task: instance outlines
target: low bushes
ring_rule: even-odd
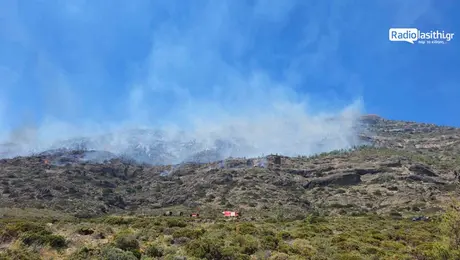
[[[39,223],[27,222],[14,222],[16,223],[11,223],[5,226],[1,232],[0,238],[4,242],[10,242],[16,239],[18,239],[24,244],[28,246],[34,245],[45,246],[49,246],[52,248],[57,249],[66,248],[67,242],[65,238],[59,235],[56,235],[47,229],[45,225]]]
[[[74,223],[61,223],[48,226],[44,223],[28,221],[0,221],[0,233],[3,241],[15,245],[0,254],[0,259],[40,259],[36,254],[71,246],[68,251],[53,251],[50,255],[62,254],[62,258],[75,260],[90,259],[192,259],[219,259],[223,260],[238,259],[369,259],[457,259],[460,254],[460,210],[453,209],[444,214],[444,218],[432,218],[432,221],[415,221],[405,218],[395,218],[389,215],[339,216],[323,216],[313,213],[302,220],[292,221],[283,221],[272,223],[261,221],[255,222],[222,221],[210,223],[196,219],[190,222],[186,219],[163,217],[152,219],[134,217],[129,220],[119,217],[109,218],[96,222],[78,220]],[[104,239],[94,237],[103,229]],[[69,234],[68,238],[57,234]],[[14,249],[18,244],[22,250]]]

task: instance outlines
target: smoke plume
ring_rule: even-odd
[[[341,40],[339,26],[349,19],[344,10],[345,2],[327,4],[317,0],[306,4],[302,1],[226,1],[143,1],[113,1],[110,5],[105,1],[53,1],[41,2],[12,0],[0,2],[0,46],[4,46],[0,61],[1,78],[0,111],[1,156],[8,157],[33,154],[60,148],[106,151],[116,156],[127,156],[143,162],[170,164],[188,161],[217,161],[227,157],[254,157],[276,153],[289,156],[306,155],[358,145],[357,120],[364,107],[359,76],[341,65],[337,55]],[[32,124],[25,120],[24,113],[32,113]],[[92,159],[99,153],[91,153]]]

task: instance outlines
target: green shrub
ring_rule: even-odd
[[[67,242],[65,238],[59,235],[55,235],[48,231],[44,230],[42,231],[36,232],[32,231],[26,232],[21,235],[21,240],[24,244],[29,246],[34,245],[48,245],[53,248],[58,249],[63,248],[67,246]]]
[[[314,224],[319,223],[326,222],[326,219],[323,217],[318,214],[320,213],[314,212],[313,213],[308,215],[305,220],[306,223],[309,224]]]
[[[277,235],[280,239],[285,240],[291,239],[292,237],[291,233],[290,233],[287,231],[280,231]]]
[[[272,250],[277,250],[280,242],[280,240],[278,237],[270,235],[268,235],[263,237],[262,238],[261,244],[263,248],[263,249]]]
[[[180,229],[175,231],[172,233],[173,237],[174,238],[186,237],[192,239],[196,239],[203,235],[206,231],[207,230],[201,229]]]
[[[359,260],[366,259],[358,252],[345,252],[347,253],[342,253],[338,254],[336,258],[334,259],[343,260]]]
[[[101,258],[99,259],[118,260],[136,260],[139,258],[135,256],[133,252],[129,251],[123,251],[122,249],[110,247],[104,247],[101,251]]]
[[[416,248],[414,254],[416,256],[420,259],[460,259],[460,251],[458,250],[454,250],[450,249],[448,245],[445,243],[440,242],[436,242],[434,243],[429,243],[422,246]]]
[[[254,253],[259,249],[259,245],[258,241],[254,236],[250,235],[238,235],[234,237],[233,238],[232,245],[239,247],[241,253],[250,255]]]
[[[221,259],[223,255],[222,252],[222,245],[221,241],[212,240],[208,238],[201,238],[199,239],[193,240],[188,243],[185,248],[187,253],[191,256],[199,258],[214,259]]]
[[[237,225],[237,227],[238,233],[241,234],[245,235],[246,234],[253,235],[257,234],[257,230],[256,226],[252,223],[248,223],[247,222]]]
[[[456,250],[460,250],[460,204],[457,200],[452,200],[449,206],[447,211],[443,215],[440,224],[440,228],[441,232],[444,237],[449,249]]]
[[[120,217],[107,217],[104,222],[110,225],[127,225],[132,223],[133,221],[132,219]]]
[[[136,235],[138,240],[142,241],[146,241],[155,240],[160,234],[161,233],[157,230],[152,228],[146,228],[138,230]]]
[[[138,240],[133,236],[135,235],[122,234],[118,234],[120,235],[117,235],[114,241],[116,247],[126,251],[132,251],[139,250],[140,246]]]
[[[289,259],[289,255],[285,253],[280,252],[276,252],[268,259],[273,260],[287,260]]]
[[[184,221],[177,219],[167,219],[166,224],[169,228],[176,227],[180,227],[182,228],[187,226],[187,225]]]
[[[68,259],[71,260],[80,260],[93,259],[97,258],[101,256],[101,250],[99,249],[95,249],[86,247],[82,247],[70,255]]]
[[[382,254],[382,250],[379,248],[375,246],[368,246],[364,247],[361,251],[363,254],[368,255],[380,255]]]
[[[138,220],[134,223],[133,223],[131,227],[136,229],[140,228],[144,228],[149,226],[155,223],[153,222],[155,221],[153,221],[149,219],[140,219],[142,220]]]
[[[0,260],[20,259],[21,260],[33,260],[40,259],[40,255],[39,254],[27,249],[23,248],[19,249],[7,249],[2,252],[0,252]]]
[[[47,242],[49,246],[56,249],[63,248],[67,246],[67,242],[65,238],[63,236],[57,235],[49,235],[47,239]]]
[[[336,244],[336,245],[340,250],[348,252],[351,251],[359,251],[360,249],[361,244],[353,239],[349,239],[349,240],[342,241]]]
[[[20,221],[15,223],[10,223],[5,226],[0,235],[0,238],[1,242],[9,242],[16,238],[21,234],[27,232],[39,232],[46,231],[46,227],[43,225],[30,222],[24,222]]]
[[[46,226],[42,224],[40,224],[29,222],[19,222],[15,223],[9,224],[5,227],[9,230],[17,232],[39,232],[45,230],[46,230]]]
[[[226,223],[218,223],[214,225],[213,228],[220,230],[230,231],[234,231],[235,229],[234,227]]]
[[[131,252],[137,259],[141,259],[142,255],[141,251],[138,249],[136,250],[132,250],[128,252]]]
[[[308,241],[309,240],[301,239],[295,239],[292,243],[292,247],[291,252],[295,254],[301,255],[307,257],[311,257],[315,252],[314,248],[311,245]]]
[[[239,253],[240,249],[238,247],[230,246],[226,246],[221,249],[221,254],[222,258],[220,259],[228,259],[228,260],[232,259],[245,260],[249,260],[251,259],[249,255],[246,255],[240,252]]]
[[[156,245],[150,245],[146,248],[145,252],[145,256],[146,255],[150,257],[162,257],[164,253],[164,249]]]

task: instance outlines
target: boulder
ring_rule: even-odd
[[[435,178],[429,176],[425,176],[413,174],[408,176],[400,177],[403,179],[415,181],[419,181],[428,183],[432,183],[441,185],[445,185],[446,183],[442,181],[440,181]]]
[[[378,168],[355,168],[357,169],[353,169],[352,171],[359,175],[371,174],[375,174],[383,172],[385,170]]]
[[[438,175],[427,166],[426,166],[422,164],[415,164],[411,166],[410,165],[409,170],[412,172],[419,175],[429,176],[433,177],[437,177]]]

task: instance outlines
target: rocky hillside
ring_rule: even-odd
[[[169,208],[190,212],[198,210],[203,216],[217,214],[223,209],[238,209],[250,215],[261,216],[275,212],[294,216],[312,210],[335,214],[360,214],[371,211],[380,213],[397,212],[437,212],[440,204],[452,193],[458,195],[458,177],[460,173],[460,129],[433,125],[389,120],[371,115],[361,118],[366,130],[361,134],[361,138],[372,145],[345,151],[335,151],[310,157],[287,157],[272,155],[265,158],[245,159],[231,159],[221,162],[202,164],[185,164],[177,166],[147,166],[112,158],[103,163],[82,162],[74,159],[82,155],[82,151],[43,154],[39,156],[0,160],[0,208],[20,207],[56,210],[84,217],[109,213],[158,213]]]

